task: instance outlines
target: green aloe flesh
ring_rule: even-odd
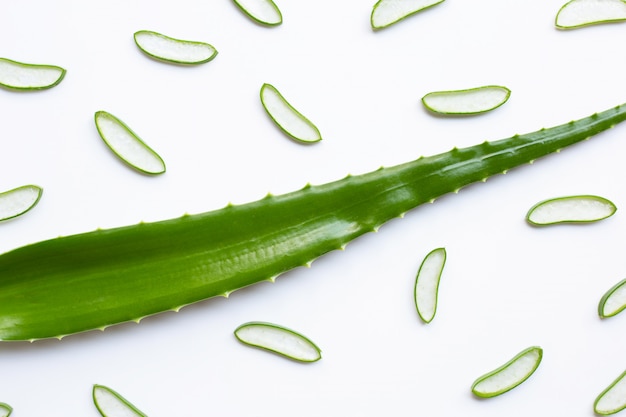
[[[626,309],[626,278],[613,286],[602,296],[598,306],[598,313],[601,318],[606,318],[614,316]]]
[[[103,417],[148,417],[138,409],[131,403],[115,391],[105,386],[97,384],[93,386],[92,394],[94,405]]]
[[[385,28],[421,11],[434,6],[443,2],[445,0],[380,0],[372,7],[372,12],[370,18],[371,27],[376,30]]]
[[[237,339],[243,343],[252,346],[269,351],[300,362],[314,362],[321,359],[321,351],[319,347],[309,339],[301,334],[295,331],[276,324],[264,322],[250,322],[240,325],[234,332]]]
[[[64,68],[58,66],[23,63],[5,58],[0,58],[0,86],[10,89],[21,90],[40,90],[52,88],[60,83],[65,76],[66,72]]]
[[[597,24],[621,22],[626,20],[626,3],[622,0],[571,0],[562,6],[557,13],[555,20],[555,26],[560,29],[573,29]]]
[[[218,52],[212,45],[202,42],[176,39],[153,31],[141,30],[134,33],[134,40],[139,49],[149,56],[156,59],[172,63],[194,65],[208,62],[212,60],[216,57]]]
[[[438,292],[441,275],[446,261],[447,254],[445,248],[438,248],[431,251],[423,260],[417,273],[414,290],[414,300],[419,317],[426,323],[430,323],[436,314],[438,298]]]
[[[509,391],[518,386],[529,378],[533,374],[540,364],[543,356],[543,351],[540,347],[534,346],[526,349],[516,355],[505,364],[490,372],[478,378],[472,385],[472,391],[476,396],[484,398],[489,398],[497,396]]]
[[[22,215],[26,213],[36,206],[42,196],[43,190],[42,188],[36,185],[25,185],[0,193],[0,221],[8,220]]]
[[[501,106],[510,98],[511,91],[504,86],[490,85],[460,90],[438,91],[429,93],[422,97],[422,102],[427,109],[435,113],[450,115],[468,115],[484,113],[495,109]]]
[[[599,394],[594,403],[594,413],[601,415],[610,415],[626,409],[626,371],[616,379],[603,391]]]
[[[0,417],[9,417],[11,414],[13,410],[11,406],[5,403],[0,403]]]
[[[282,24],[283,19],[279,7],[271,0],[233,0],[236,5],[252,20],[263,25],[270,26],[276,26]]]
[[[568,196],[549,199],[540,202],[531,207],[526,216],[527,222],[535,226],[546,226],[555,224],[570,223],[587,223],[596,222],[610,217],[616,212],[617,208],[614,203],[607,199],[602,197],[591,195],[578,195],[574,196]]]
[[[0,256],[0,340],[28,340],[57,337],[139,319],[149,315],[169,310],[176,311],[183,306],[214,296],[226,296],[235,290],[262,281],[271,280],[288,270],[306,265],[327,252],[343,248],[352,240],[424,203],[432,202],[437,198],[562,149],[610,128],[626,119],[626,105],[621,105],[576,121],[550,128],[418,159],[402,164],[316,186],[308,185],[297,191],[281,195],[269,195],[258,201],[163,221],[95,231],[43,241],[12,250]]]

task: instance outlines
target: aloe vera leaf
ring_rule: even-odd
[[[562,6],[557,13],[555,20],[556,27],[560,29],[573,29],[596,24],[620,22],[626,20],[626,3],[622,0],[571,0]]]
[[[59,66],[49,65],[31,64],[19,62],[5,58],[0,58],[0,86],[11,89],[20,90],[41,90],[54,87],[62,81],[66,73],[65,69]]]
[[[5,403],[0,403],[0,417],[9,417],[11,414],[13,410],[11,406]]]
[[[371,25],[373,29],[383,29],[421,11],[434,6],[443,2],[445,0],[379,0],[373,7],[370,19]]]
[[[312,143],[320,141],[322,137],[317,127],[291,105],[273,85],[264,83],[260,91],[260,96],[261,102],[268,115],[283,132],[296,141],[304,143]]]
[[[598,306],[598,313],[601,318],[608,318],[616,315],[626,308],[626,278],[613,286],[602,296]]]
[[[195,65],[205,63],[214,59],[218,53],[214,46],[204,42],[175,39],[157,32],[145,30],[135,32],[134,37],[135,42],[141,51],[153,58],[167,62],[180,64]]]
[[[226,296],[236,289],[274,278],[287,271],[308,264],[325,253],[345,247],[351,240],[377,229],[382,224],[434,199],[564,148],[610,128],[626,119],[626,104],[596,114],[551,128],[417,159],[410,162],[321,185],[307,185],[303,189],[282,195],[271,195],[254,202],[158,222],[152,222],[62,237],[24,246],[0,255],[0,340],[28,340],[57,337],[92,329],[102,329],[116,323],[139,320],[145,316],[169,310],[176,311],[188,304],[214,296]]]
[[[0,193],[0,221],[2,221],[14,218],[24,214],[36,206],[42,196],[43,190],[42,188],[36,185],[25,185]]]
[[[240,341],[245,344],[263,349],[286,357],[301,362],[314,362],[321,359],[321,351],[319,347],[309,339],[301,334],[295,331],[276,324],[264,322],[249,322],[241,325],[234,331],[236,338]]]
[[[451,115],[465,115],[485,113],[495,109],[499,107],[509,99],[511,92],[507,87],[495,85],[489,85],[467,89],[430,92],[422,97],[422,102],[427,109],[435,113]]]
[[[105,386],[96,384],[93,387],[92,393],[94,404],[103,417],[148,417],[138,409],[130,402],[115,391]]]
[[[109,113],[104,111],[99,111],[95,113],[95,122],[99,135],[110,149],[123,161],[131,167],[145,174],[156,175],[164,173],[166,169],[165,164],[161,157],[143,141],[124,123],[116,117]]]
[[[616,212],[617,208],[611,201],[599,196],[589,195],[578,195],[576,196],[568,196],[549,199],[539,202],[530,208],[526,216],[528,223],[537,226],[542,226],[565,223],[587,223],[599,221],[607,218],[611,216]]]
[[[445,248],[437,248],[427,254],[420,266],[416,278],[414,290],[414,298],[417,311],[420,318],[426,323],[430,323],[436,314],[439,284],[441,276],[446,260],[447,256]]]
[[[270,26],[276,26],[282,24],[282,15],[277,5],[271,0],[233,0],[236,5],[252,20],[263,25]]]
[[[594,402],[594,412],[600,415],[610,415],[626,409],[626,370],[603,391],[598,396]]]
[[[500,395],[518,386],[526,380],[533,374],[540,364],[543,356],[543,351],[540,347],[532,346],[519,353],[506,363],[494,370],[476,379],[472,386],[472,392],[477,396],[484,398],[488,398]]]

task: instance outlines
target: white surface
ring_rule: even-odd
[[[1,54],[14,60],[62,65],[69,71],[61,84],[45,92],[21,93],[0,90],[0,190],[35,182],[46,189],[39,205],[25,216],[0,225],[0,253],[45,238],[208,210],[302,187],[306,182],[321,183],[425,155],[558,124],[625,102],[623,36],[626,26],[617,24],[560,32],[553,25],[562,0],[527,2],[449,1],[376,33],[368,26],[372,3],[354,0],[280,1],[285,23],[272,29],[253,24],[230,0],[133,1],[25,0],[6,3],[0,16]],[[595,397],[626,368],[626,314],[600,321],[596,305],[605,291],[625,276],[626,218],[619,208],[614,217],[592,225],[532,229],[523,218],[535,202],[559,195],[596,194],[609,198],[622,210],[626,209],[624,152],[626,124],[582,144],[429,204],[336,252],[278,279],[220,298],[133,323],[58,340],[0,344],[0,401],[13,405],[15,416],[98,416],[90,395],[94,382],[112,387],[149,416],[292,416],[406,416],[526,417],[530,415],[592,416]],[[165,160],[168,172],[157,178],[140,175],[120,162],[98,138],[92,115],[102,108],[131,123]],[[239,344],[231,333],[239,324],[253,320],[272,321],[306,334],[323,349],[323,360],[306,366]],[[497,110],[477,117],[441,118],[428,113],[419,102],[425,92],[488,84],[503,84],[512,90],[511,100]],[[281,85],[325,134],[323,142],[305,147],[286,138],[266,115],[257,95],[264,81]],[[473,398],[469,388],[476,377],[530,344],[544,347],[544,361],[532,377],[515,390],[484,402]],[[132,34],[142,28],[184,39],[204,39],[221,51],[216,60],[192,69],[155,62],[137,50]],[[449,254],[439,293],[437,320],[423,326],[416,313],[411,292],[422,255],[442,245]]]

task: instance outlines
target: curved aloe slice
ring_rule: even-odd
[[[143,52],[152,57],[167,62],[182,64],[199,64],[209,62],[217,55],[217,51],[212,45],[203,42],[183,40],[172,38],[156,32],[146,30],[142,30],[134,33],[134,40],[137,45]]]
[[[414,294],[415,304],[420,318],[426,323],[431,322],[435,315],[437,306],[438,290],[440,279],[446,260],[446,252],[445,248],[437,248],[430,252],[424,259],[418,271],[415,284]]]
[[[321,359],[321,351],[313,342],[304,336],[294,331],[275,324],[263,322],[248,322],[238,327],[234,333],[237,339],[245,344],[256,347],[276,353],[297,361],[304,362],[313,362]]]
[[[279,9],[272,0],[233,0],[236,5],[249,17],[253,20],[261,24],[271,26],[281,25],[282,21],[282,15]]]
[[[599,316],[602,318],[608,318],[616,315],[626,308],[626,278],[612,287],[604,294],[599,303],[598,310]]]
[[[12,89],[23,90],[38,90],[51,88],[60,83],[65,76],[66,70],[60,67],[51,65],[43,65],[22,63],[5,58],[0,58],[0,86]]]
[[[425,95],[422,99],[424,106],[431,111],[442,114],[457,115],[464,115],[484,113],[492,110],[502,105],[509,99],[511,91],[506,87],[494,85],[489,85],[468,89],[432,92]]]
[[[600,394],[599,394],[594,403],[594,412],[601,415],[608,415],[616,413],[622,410],[626,409],[626,372],[624,372],[614,381]]]
[[[509,361],[500,367],[478,378],[472,386],[472,392],[479,397],[487,398],[496,396],[504,393],[518,386],[532,375],[539,365],[542,359],[543,351],[540,347],[534,346],[526,349],[518,354]]]
[[[39,187],[35,185],[26,185],[11,190],[0,193],[0,221],[2,221],[17,217],[31,210],[40,200],[43,190]]]
[[[596,24],[618,22],[626,20],[626,3],[622,0],[572,0],[561,7],[556,16],[555,23],[556,27],[563,29],[572,29]]]
[[[287,102],[287,101],[274,86],[264,83],[260,91],[260,95],[263,106],[270,117],[286,134],[295,140],[300,142],[309,143],[317,142],[322,139],[321,135],[317,127]]]
[[[609,217],[613,215],[617,209],[615,205],[610,201],[602,197],[591,195],[578,195],[555,198],[542,201],[533,206],[526,215],[526,219],[530,224],[540,226],[563,223],[586,223],[598,221]]]
[[[427,8],[431,7],[443,2],[445,0],[379,0],[373,7],[370,20],[372,28],[377,29],[381,29],[387,27]]]
[[[159,155],[149,147],[126,125],[120,120],[111,114],[104,111],[99,111],[95,113],[95,121],[97,129],[101,137],[110,149],[127,164],[143,173],[155,175],[160,174],[165,172],[165,164]]]
[[[11,414],[13,410],[11,406],[5,403],[0,403],[0,417],[9,417]]]
[[[139,410],[132,404],[118,393],[108,387],[100,385],[94,385],[92,393],[95,406],[103,417],[148,417]]]

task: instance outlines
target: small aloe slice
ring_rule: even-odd
[[[381,29],[387,27],[427,8],[431,7],[443,2],[445,0],[379,0],[373,7],[370,20],[373,29]]]
[[[555,23],[556,27],[562,29],[572,29],[596,24],[618,22],[626,20],[626,3],[622,0],[571,0],[561,7],[556,16]]]
[[[210,61],[216,57],[217,51],[212,45],[202,42],[176,39],[153,31],[142,30],[134,33],[134,39],[137,46],[146,54],[159,60],[172,63],[193,65],[205,63]]]
[[[238,327],[234,332],[237,339],[245,344],[263,349],[286,357],[301,362],[314,362],[321,359],[321,350],[309,339],[295,331],[275,324],[264,322],[248,322]]]
[[[500,367],[478,378],[472,385],[472,392],[477,396],[484,398],[488,398],[500,395],[516,387],[522,383],[532,375],[538,367],[542,359],[543,351],[541,347],[533,346],[524,350]]]
[[[415,284],[414,293],[415,303],[419,317],[426,323],[431,322],[435,315],[437,307],[438,291],[440,279],[446,260],[446,252],[445,248],[437,248],[430,252],[424,259],[418,271]]]
[[[511,92],[508,88],[496,85],[489,85],[473,88],[460,90],[438,91],[429,93],[422,97],[422,101],[425,107],[429,110],[436,113],[452,115],[465,115],[485,113],[499,107],[509,99]]]
[[[11,190],[0,193],[0,221],[2,221],[17,217],[31,210],[39,201],[43,192],[41,187],[34,185],[26,185]]]
[[[272,0],[233,0],[236,5],[249,17],[258,23],[269,26],[276,26],[282,24],[282,15],[279,9]]]
[[[626,409],[626,371],[615,380],[601,393],[599,394],[594,403],[594,412],[600,415],[610,415]]]
[[[92,395],[95,406],[103,417],[148,417],[139,410],[132,404],[118,393],[111,389],[105,386],[96,384],[93,387]]]
[[[14,61],[6,58],[0,58],[0,86],[12,89],[21,90],[38,90],[47,89],[55,86],[61,82],[66,73],[66,69],[52,65],[45,65],[31,64]]]
[[[608,318],[616,315],[626,308],[626,278],[612,287],[604,294],[599,303],[598,310],[599,316],[602,318]]]
[[[5,403],[0,403],[0,417],[9,417],[11,414],[13,410],[11,406]]]
[[[322,137],[317,127],[293,107],[289,103],[274,86],[264,83],[260,91],[260,96],[263,106],[270,117],[285,134],[297,141],[305,143],[312,143],[320,141]]]
[[[125,124],[120,120],[108,112],[102,111],[95,112],[95,121],[97,129],[101,137],[109,148],[120,158],[127,164],[141,172],[153,175],[160,174],[165,172],[165,164],[159,155],[149,147]]]
[[[602,197],[591,195],[578,195],[576,196],[569,196],[550,199],[539,202],[530,209],[526,216],[527,221],[533,225],[540,226],[563,223],[586,223],[598,221],[609,217],[613,215],[617,209],[615,205],[610,201]]]

